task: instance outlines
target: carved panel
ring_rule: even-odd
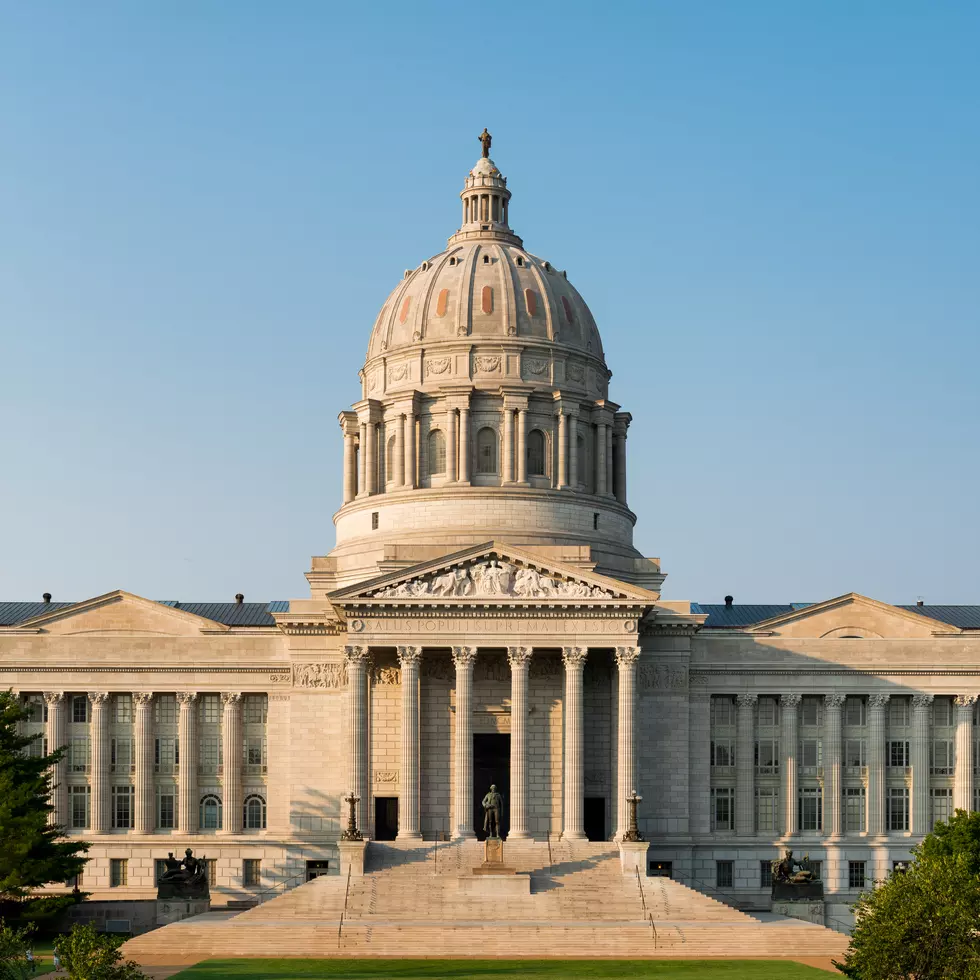
[[[295,687],[317,689],[338,689],[346,688],[348,683],[347,667],[345,663],[321,663],[293,664],[293,683]]]

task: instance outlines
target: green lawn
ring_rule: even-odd
[[[548,980],[559,977],[574,980],[581,978],[619,978],[662,980],[828,980],[832,974],[792,962],[749,960],[680,960],[674,961],[654,960],[492,960],[482,961],[456,960],[383,960],[227,959],[205,961],[176,975],[172,980],[235,980],[258,977],[268,980],[293,980],[297,978],[334,978],[338,980],[384,980],[406,977],[410,980],[439,980],[446,977],[455,980],[493,980],[498,977],[513,980]]]

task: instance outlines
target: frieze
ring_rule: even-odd
[[[498,634],[513,635],[516,629],[514,617],[485,615],[478,616],[429,618],[424,616],[365,617],[362,636],[403,634],[413,636],[431,634]],[[549,635],[568,634],[577,636],[587,634],[625,635],[635,631],[635,622],[618,617],[602,618],[583,618],[557,615],[553,617],[539,616],[519,619],[519,632],[524,633]]]
[[[341,689],[347,687],[348,682],[347,665],[342,662],[318,662],[320,663],[293,664],[293,683],[295,687],[315,689]]]
[[[530,664],[529,675],[530,679],[540,679],[561,677],[562,673],[562,665],[559,657],[555,656],[535,655]]]
[[[637,668],[637,677],[640,690],[686,690],[688,686],[688,672],[684,667],[659,664],[640,664]],[[696,686],[699,682],[692,679],[692,683]],[[705,683],[707,678],[701,678]]]
[[[450,357],[444,357],[440,358],[431,358],[425,361],[425,367],[426,375],[438,375],[446,373],[450,367],[452,362]]]
[[[500,370],[501,358],[497,355],[485,355],[475,357],[475,364],[477,371],[484,373],[494,373]]]
[[[408,374],[409,366],[407,362],[389,366],[388,371],[388,383],[391,384],[405,379]]]
[[[371,676],[374,684],[379,685],[400,685],[401,681],[401,672],[399,667],[393,666],[377,666],[373,668]]]
[[[448,658],[440,657],[423,658],[420,675],[422,679],[429,680],[448,681],[454,679],[455,675],[455,666]]]

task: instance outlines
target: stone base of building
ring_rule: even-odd
[[[211,908],[209,899],[187,900],[168,900],[156,900],[156,925],[162,926],[208,912]]]
[[[825,926],[826,920],[825,902],[817,900],[800,900],[796,901],[773,901],[772,912],[789,917],[799,919],[814,924]]]

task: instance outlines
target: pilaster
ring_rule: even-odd
[[[67,724],[64,692],[44,692],[43,696],[47,707],[47,719],[46,734],[49,754],[66,746],[67,738]],[[67,753],[52,767],[51,780],[51,801],[53,808],[49,815],[49,824],[66,828],[68,822],[67,761]]]

